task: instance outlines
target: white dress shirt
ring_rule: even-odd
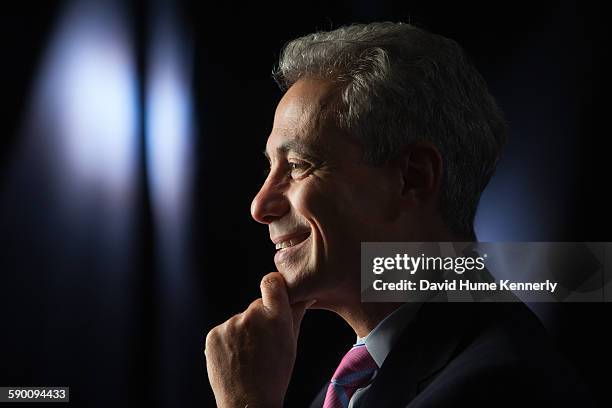
[[[384,319],[367,335],[363,338],[357,338],[356,344],[365,344],[368,351],[379,367],[381,367],[396,341],[406,326],[414,317],[422,304],[418,302],[407,302],[391,313]],[[356,390],[349,402],[348,408],[359,408],[363,402],[371,384]],[[377,374],[375,372],[373,379]]]

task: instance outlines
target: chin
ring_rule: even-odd
[[[286,283],[288,290],[290,302],[293,303],[305,300],[310,300],[307,296],[313,286],[312,280],[314,274],[316,277],[316,272],[310,264],[312,257],[312,242],[310,236],[296,247],[280,250],[275,254],[274,261],[276,267],[283,277]]]
[[[295,303],[315,299],[316,287],[316,280],[306,268],[299,270],[292,268],[279,268],[279,271],[284,278],[287,286],[290,303]]]
[[[324,299],[333,300],[340,294],[333,288],[336,286],[333,278],[338,276],[323,265],[324,261],[317,258],[318,248],[315,244],[311,234],[306,240],[298,245],[297,248],[290,248],[281,252],[277,252],[274,259],[277,269],[283,277],[287,286],[290,303],[296,303],[304,301],[318,300],[323,303]]]
[[[341,301],[344,297],[344,292],[347,288],[330,278],[329,271],[320,270],[309,267],[305,267],[299,271],[291,270],[279,271],[285,279],[288,290],[289,300],[291,304],[306,301],[317,300],[317,303],[312,307],[317,308],[328,308],[329,305],[334,305]]]

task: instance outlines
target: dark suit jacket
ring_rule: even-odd
[[[572,369],[555,350],[552,341],[535,315],[522,303],[426,303],[407,327],[381,367],[366,396],[363,406],[367,408],[427,407],[572,406],[579,407],[596,406],[589,392],[579,380]],[[323,406],[327,383],[313,402],[311,408]]]

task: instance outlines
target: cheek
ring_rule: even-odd
[[[352,215],[362,224],[375,228],[384,227],[396,218],[400,209],[398,205],[398,201],[394,193],[393,186],[385,175],[377,173],[373,174],[365,172],[354,178],[360,183],[351,184],[349,189],[345,193],[351,203]]]
[[[320,228],[324,228],[329,226],[330,222],[338,217],[346,207],[341,192],[331,187],[330,183],[313,177],[303,181],[296,188],[289,196],[290,201],[296,213],[300,216],[316,224]]]
[[[323,239],[341,240],[347,242],[356,238],[360,240],[362,234],[366,233],[363,228],[380,222],[381,202],[376,192],[357,184],[351,184],[344,182],[313,178],[303,181],[289,196],[296,215],[309,221],[323,234]]]
[[[350,218],[352,226],[358,229],[380,226],[384,224],[390,211],[388,192],[384,190],[380,183],[369,182],[365,176],[360,183],[339,183],[334,189],[332,194],[336,196],[339,209],[339,215],[344,218]]]

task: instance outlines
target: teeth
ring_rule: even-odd
[[[275,248],[278,249],[283,249],[288,247],[293,246],[293,242],[290,240],[288,241],[284,241],[276,244]]]

